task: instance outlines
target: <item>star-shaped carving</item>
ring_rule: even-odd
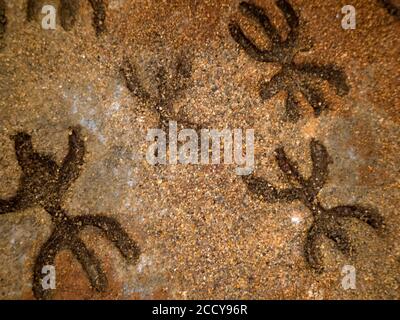
[[[92,287],[98,291],[104,291],[107,287],[107,278],[95,254],[89,250],[78,235],[84,228],[91,226],[101,230],[106,238],[116,246],[124,258],[132,262],[136,262],[140,254],[140,250],[136,242],[132,240],[116,219],[101,215],[75,216],[71,218],[62,207],[62,200],[64,195],[73,182],[79,177],[84,158],[85,150],[84,142],[80,135],[80,129],[76,127],[71,129],[69,137],[69,151],[60,166],[50,156],[35,152],[33,148],[30,134],[21,132],[12,137],[14,141],[17,160],[22,170],[18,189],[15,195],[8,199],[0,199],[0,214],[10,213],[36,206],[41,206],[51,216],[54,226],[52,233],[47,241],[43,244],[35,261],[33,273],[33,291],[36,298],[41,299],[50,298],[50,290],[44,290],[42,286],[42,268],[47,265],[53,265],[57,254],[62,250],[69,249],[81,264],[88,277]]]
[[[312,166],[312,173],[310,177],[306,178],[299,172],[297,163],[288,158],[283,148],[276,149],[276,160],[280,169],[292,187],[285,189],[278,189],[264,179],[255,177],[251,175],[243,178],[250,192],[256,195],[266,202],[275,202],[279,201],[286,202],[300,201],[309,209],[313,216],[314,220],[307,233],[304,249],[305,258],[309,266],[319,272],[323,271],[323,265],[319,247],[319,242],[323,236],[333,241],[338,249],[344,254],[350,254],[352,250],[352,246],[347,232],[341,224],[342,218],[354,218],[362,221],[374,228],[378,229],[383,227],[383,219],[375,209],[368,208],[358,205],[351,205],[339,206],[329,209],[324,207],[317,198],[318,194],[323,187],[328,177],[328,166],[331,161],[326,148],[318,141],[313,139],[310,143]]]
[[[262,99],[266,100],[271,98],[281,91],[286,91],[287,95],[285,103],[285,114],[287,120],[295,122],[300,118],[299,104],[295,96],[298,91],[307,99],[314,111],[315,116],[319,116],[323,110],[327,109],[328,105],[320,88],[323,81],[328,81],[328,83],[336,89],[336,93],[340,96],[344,96],[350,91],[346,81],[346,76],[342,70],[333,64],[323,66],[319,66],[311,63],[297,63],[293,60],[298,52],[298,39],[299,17],[291,5],[285,0],[277,0],[276,4],[280,9],[285,17],[290,30],[286,39],[283,39],[277,30],[271,23],[269,18],[264,9],[256,5],[246,2],[241,2],[240,7],[241,13],[258,23],[262,28],[265,34],[270,40],[272,44],[272,48],[268,50],[262,50],[245,34],[237,22],[231,22],[229,25],[229,30],[232,37],[249,56],[258,62],[271,63],[279,63],[281,67],[280,71],[268,82],[263,82],[260,84],[259,93]]]

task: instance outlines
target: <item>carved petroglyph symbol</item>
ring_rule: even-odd
[[[155,95],[151,95],[144,87],[138,75],[136,67],[126,59],[121,66],[120,70],[128,89],[133,95],[144,103],[150,105],[159,116],[159,128],[168,133],[169,121],[174,121],[178,123],[178,126],[182,128],[200,130],[198,125],[188,120],[186,115],[183,114],[182,109],[178,112],[174,112],[173,108],[173,104],[183,93],[189,86],[192,69],[192,63],[189,57],[182,53],[177,58],[174,65],[174,71],[170,73],[167,71],[166,67],[162,66],[158,67],[156,74],[155,81],[157,92]]]
[[[174,103],[178,98],[182,96],[184,91],[189,87],[192,70],[192,62],[188,55],[182,53],[175,59],[174,67],[172,72],[168,72],[165,66],[158,67],[155,78],[156,94],[151,94],[147,91],[139,77],[138,72],[134,64],[125,59],[120,69],[121,74],[125,81],[126,86],[133,96],[137,98],[143,103],[150,106],[158,116],[158,128],[164,132],[169,133],[170,123],[176,123],[178,129],[194,129],[198,134],[203,127],[189,120],[187,116],[181,108],[178,112],[174,111]],[[166,142],[169,146],[169,134],[166,134]],[[200,153],[200,139],[198,142],[198,150]],[[158,151],[153,154],[158,158]]]
[[[72,29],[76,21],[80,5],[80,0],[60,0],[60,6],[58,10],[60,18],[61,24],[64,30],[69,31]],[[88,0],[93,9],[93,26],[96,32],[97,37],[106,30],[106,6],[104,0]],[[39,11],[42,2],[38,0],[28,0],[27,9],[27,17],[28,21],[32,21],[34,17]]]
[[[12,137],[15,144],[16,157],[22,170],[18,189],[15,195],[9,199],[0,199],[0,214],[11,213],[35,206],[40,206],[49,213],[54,224],[54,228],[49,238],[42,246],[35,261],[33,273],[33,291],[36,298],[41,299],[50,298],[50,290],[44,290],[42,286],[42,267],[48,265],[53,265],[57,254],[64,249],[70,250],[83,267],[93,288],[99,291],[104,291],[107,286],[107,278],[94,252],[88,249],[78,234],[85,228],[90,226],[101,230],[106,238],[116,246],[124,258],[132,262],[136,262],[140,254],[140,250],[138,246],[123,229],[118,221],[110,217],[99,215],[78,216],[70,217],[62,207],[63,196],[71,185],[78,177],[84,162],[85,146],[80,134],[80,128],[76,127],[71,129],[69,137],[69,150],[61,165],[57,164],[50,156],[35,152],[29,134],[21,132]]]
[[[323,188],[328,176],[328,166],[330,162],[330,158],[326,149],[321,143],[316,140],[311,140],[310,146],[312,165],[312,173],[310,177],[306,178],[299,172],[297,163],[288,158],[283,148],[276,149],[276,160],[280,169],[292,187],[287,189],[277,189],[264,179],[251,176],[243,177],[249,191],[261,198],[263,201],[270,202],[284,201],[285,202],[301,201],[312,213],[314,220],[307,233],[304,249],[305,258],[309,266],[319,272],[323,271],[322,260],[319,248],[319,242],[323,236],[333,241],[338,249],[345,254],[350,254],[353,249],[347,232],[341,224],[342,218],[353,218],[361,220],[376,229],[383,227],[383,219],[375,209],[366,208],[358,205],[339,206],[328,209],[322,206],[317,197],[319,192]]]
[[[290,30],[286,39],[284,40],[272,24],[263,8],[247,2],[240,2],[240,9],[242,14],[252,19],[260,25],[272,44],[271,50],[262,50],[245,34],[237,22],[231,22],[229,25],[229,30],[232,37],[248,55],[256,61],[268,63],[279,63],[282,69],[276,74],[272,78],[269,82],[263,82],[260,84],[259,93],[263,100],[267,100],[271,98],[281,91],[286,91],[287,95],[285,103],[285,110],[286,119],[290,121],[296,121],[300,118],[299,104],[296,100],[295,94],[299,92],[307,99],[314,111],[315,116],[319,116],[328,106],[325,100],[321,87],[323,81],[328,81],[328,83],[336,89],[336,93],[340,96],[344,96],[349,92],[349,88],[346,82],[346,76],[340,68],[332,64],[321,66],[310,63],[295,63],[294,59],[298,51],[298,40],[299,18],[292,6],[285,0],[277,0],[276,5],[282,12],[285,17]]]

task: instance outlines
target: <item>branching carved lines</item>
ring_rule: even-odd
[[[353,218],[361,220],[376,229],[383,227],[383,219],[376,210],[357,205],[339,206],[329,209],[322,206],[317,197],[319,192],[323,188],[328,176],[328,166],[330,162],[330,158],[326,149],[321,143],[316,140],[311,140],[310,146],[312,165],[312,173],[310,177],[306,178],[299,172],[297,163],[288,158],[283,148],[276,149],[276,160],[279,167],[285,177],[292,187],[285,189],[278,189],[264,179],[251,176],[244,177],[244,180],[247,185],[249,191],[261,198],[263,201],[271,203],[281,201],[286,202],[301,201],[312,213],[314,220],[307,233],[304,249],[305,258],[309,266],[319,272],[323,271],[323,263],[320,250],[318,245],[320,240],[324,236],[333,241],[338,249],[344,254],[350,254],[353,249],[347,232],[341,224],[342,218]]]
[[[229,30],[232,37],[247,54],[256,61],[268,63],[279,63],[282,69],[268,82],[260,84],[259,92],[262,99],[266,100],[271,98],[279,92],[284,91],[288,92],[285,104],[285,113],[287,120],[296,121],[300,118],[299,104],[296,100],[295,94],[299,92],[307,99],[314,111],[315,116],[319,116],[328,106],[324,98],[321,88],[322,81],[326,81],[336,89],[336,93],[340,96],[344,96],[349,92],[349,88],[346,82],[346,77],[342,69],[332,64],[323,66],[308,63],[298,64],[293,61],[297,53],[298,39],[299,17],[291,5],[285,0],[276,0],[276,5],[282,12],[285,17],[290,30],[286,39],[282,38],[277,30],[272,24],[264,9],[256,5],[246,2],[240,2],[240,9],[242,14],[257,22],[262,28],[266,35],[270,40],[273,47],[269,50],[262,50],[245,34],[237,22],[231,22],[229,26]]]
[[[33,148],[30,135],[22,132],[12,137],[14,141],[17,160],[22,170],[19,187],[15,195],[9,199],[0,199],[0,214],[11,213],[35,206],[41,206],[51,216],[54,226],[51,236],[41,248],[34,265],[33,276],[33,291],[36,298],[40,299],[49,298],[51,290],[44,290],[41,283],[43,265],[54,265],[55,256],[62,250],[69,249],[83,267],[93,288],[99,291],[104,291],[107,286],[107,278],[95,254],[89,250],[79,236],[80,231],[89,226],[95,227],[102,231],[105,237],[116,246],[125,259],[131,262],[136,262],[140,254],[140,250],[138,246],[115,219],[106,216],[98,215],[69,217],[62,207],[62,200],[69,187],[79,176],[83,162],[85,151],[84,142],[80,135],[80,128],[73,128],[69,137],[69,150],[60,167],[50,156],[35,152]]]
[[[80,0],[60,0],[60,7],[59,9],[61,24],[64,30],[69,31],[72,29],[76,21],[80,5]],[[93,26],[95,29],[97,36],[106,30],[106,6],[103,0],[88,0],[91,5],[93,9]],[[38,11],[41,4],[41,2],[37,0],[28,0],[27,9],[27,17],[28,21],[32,20]]]
[[[189,86],[191,74],[192,64],[189,58],[182,54],[175,61],[175,69],[173,74],[169,74],[164,66],[159,67],[155,77],[157,92],[155,95],[151,95],[144,87],[138,76],[137,68],[129,61],[125,60],[120,70],[129,91],[136,97],[144,103],[149,104],[158,115],[160,128],[166,132],[168,132],[169,121],[176,121],[181,127],[199,130],[199,126],[189,121],[185,115],[180,111],[176,113],[173,109],[173,104]]]

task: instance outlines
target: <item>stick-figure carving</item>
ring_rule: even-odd
[[[7,22],[6,11],[6,6],[4,0],[0,0],[0,50],[3,46],[3,44],[2,42],[4,38],[4,35],[6,31]]]
[[[275,202],[279,201],[290,202],[298,200],[302,202],[312,213],[314,220],[307,233],[304,249],[305,258],[309,266],[319,272],[323,270],[321,257],[318,244],[321,237],[325,236],[333,241],[338,249],[344,254],[350,254],[353,249],[348,235],[341,223],[342,218],[356,218],[368,224],[372,227],[376,229],[383,227],[383,219],[376,210],[363,207],[358,205],[340,206],[328,209],[323,207],[317,198],[318,194],[323,187],[328,177],[328,166],[331,161],[328,153],[325,147],[319,142],[313,139],[310,143],[310,147],[312,164],[312,175],[307,179],[299,172],[297,163],[288,158],[283,148],[276,149],[276,160],[280,169],[292,187],[287,189],[277,189],[264,179],[251,176],[244,177],[244,180],[249,190],[266,202]]]
[[[116,246],[125,259],[132,262],[136,262],[140,254],[140,250],[138,246],[123,229],[118,221],[110,217],[99,215],[78,216],[70,217],[62,207],[63,196],[71,185],[79,176],[85,153],[85,147],[80,135],[80,127],[72,128],[69,138],[69,150],[61,165],[57,164],[50,156],[35,152],[29,134],[21,132],[12,137],[14,141],[16,156],[18,163],[22,170],[19,187],[15,195],[9,199],[0,199],[0,214],[10,213],[36,206],[40,206],[51,216],[54,228],[48,240],[43,244],[35,261],[33,273],[33,291],[36,298],[40,299],[49,298],[51,290],[44,290],[42,286],[42,268],[46,265],[54,265],[55,256],[63,249],[70,250],[80,263],[87,275],[92,287],[98,291],[104,291],[107,286],[107,279],[98,260],[93,252],[87,248],[83,241],[79,237],[79,233],[88,226],[96,227]]]
[[[175,62],[175,70],[174,74],[169,74],[164,66],[159,67],[156,76],[156,80],[157,94],[153,96],[146,91],[139,78],[136,67],[127,60],[125,60],[120,70],[129,91],[136,97],[146,104],[150,104],[159,117],[159,125],[162,130],[168,133],[169,121],[176,121],[180,127],[195,129],[196,131],[201,130],[199,126],[186,118],[181,109],[179,112],[174,112],[173,107],[174,101],[181,96],[183,92],[188,86],[190,81],[192,66],[190,59],[185,54],[180,54]]]
[[[328,107],[320,87],[323,81],[328,81],[328,83],[336,89],[336,93],[340,96],[346,95],[349,91],[344,72],[338,67],[332,64],[321,66],[309,63],[295,63],[294,59],[297,53],[298,39],[299,17],[291,5],[285,0],[276,0],[276,4],[285,17],[290,29],[287,37],[284,41],[278,32],[271,23],[263,8],[247,2],[240,2],[240,9],[243,14],[256,21],[262,28],[266,35],[270,40],[273,47],[269,50],[262,50],[248,37],[244,33],[238,23],[232,21],[229,25],[229,30],[232,37],[248,55],[256,61],[268,63],[279,63],[282,69],[268,82],[261,82],[259,90],[260,97],[264,100],[270,99],[279,92],[283,90],[287,92],[287,97],[285,103],[285,114],[288,121],[296,121],[300,118],[299,105],[294,95],[299,92],[307,99],[314,111],[315,116],[319,116],[323,110]]]
[[[72,29],[75,23],[79,8],[80,4],[80,0],[60,0],[60,8],[59,8],[61,24],[64,30],[69,31]],[[106,30],[106,6],[103,0],[88,0],[93,9],[93,26],[95,29],[97,36]],[[27,17],[28,21],[32,20],[37,12],[40,5],[40,0],[28,0],[27,9]]]

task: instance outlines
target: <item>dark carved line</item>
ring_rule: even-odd
[[[69,31],[72,29],[75,24],[79,9],[80,4],[78,0],[61,0],[60,5],[60,16],[61,24],[64,30]]]
[[[28,0],[27,3],[27,7],[26,11],[27,19],[29,22],[33,20],[36,13],[38,9],[38,4],[37,0]]]
[[[94,11],[93,16],[93,25],[96,31],[96,35],[98,36],[99,35],[106,30],[106,22],[105,24],[106,18],[106,7],[104,1],[105,0],[89,0]]]
[[[8,19],[7,21],[6,12],[6,6],[4,0],[0,0],[0,49],[4,46],[3,41],[6,30]]]
[[[397,18],[398,19],[400,19],[400,7],[396,6],[397,5],[393,4],[391,0],[378,0],[379,3],[386,9],[389,14]]]

